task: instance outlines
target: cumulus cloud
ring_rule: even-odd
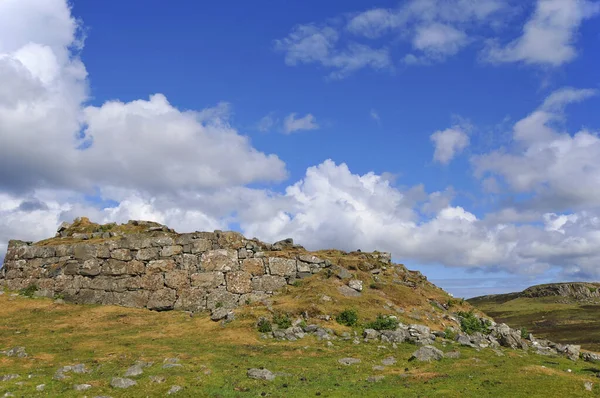
[[[524,27],[522,35],[513,41],[502,47],[497,42],[493,42],[484,54],[487,60],[494,63],[521,62],[528,64],[544,65],[556,67],[573,60],[577,54],[575,46],[578,30],[583,21],[597,15],[600,11],[600,3],[583,0],[538,0],[535,11]]]
[[[459,126],[455,126],[442,131],[437,131],[430,136],[430,140],[434,143],[435,149],[433,157],[434,161],[438,162],[445,165],[449,163],[454,157],[462,152],[469,144],[470,140],[466,132]]]
[[[302,130],[314,130],[320,128],[316,121],[316,118],[312,114],[308,114],[303,117],[296,117],[297,113],[291,113],[284,119],[283,132],[287,134]]]
[[[41,1],[37,0],[16,1],[8,0],[0,3],[0,85],[0,191],[23,193],[33,189],[49,187],[93,191],[98,184],[154,192],[161,190],[206,189],[247,184],[258,181],[280,181],[286,177],[285,164],[275,155],[264,154],[253,147],[247,137],[240,134],[228,124],[229,106],[225,103],[199,111],[182,111],[172,106],[162,93],[130,102],[110,101],[98,107],[83,105],[87,99],[88,86],[86,69],[75,51],[81,44],[78,24],[70,14],[70,9],[64,0]]]
[[[477,176],[484,176],[490,174],[502,179],[514,192],[535,194],[531,199],[521,202],[521,206],[528,206],[542,210],[562,211],[572,209],[596,208],[600,206],[598,180],[600,173],[600,139],[597,132],[582,129],[572,135],[560,129],[565,106],[570,103],[580,101],[595,94],[594,90],[584,89],[564,88],[549,95],[540,107],[529,115],[515,123],[513,130],[513,138],[516,146],[508,150],[498,150],[482,155],[474,156],[472,160]]]

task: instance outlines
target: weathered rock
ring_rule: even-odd
[[[251,274],[247,272],[243,271],[235,271],[227,273],[226,277],[226,281],[227,289],[230,292],[240,294],[250,293],[252,291]]]
[[[338,364],[339,363],[343,365],[348,366],[360,363],[362,361],[359,359],[355,358],[351,358],[347,357],[349,358],[342,358],[338,360]]]
[[[206,272],[196,273],[191,275],[191,284],[193,287],[197,287],[205,289],[214,289],[220,286],[225,284],[225,274],[221,272],[217,271],[215,272]]]
[[[253,277],[251,282],[252,284],[252,290],[267,292],[271,292],[276,291],[287,285],[287,282],[284,277],[267,275],[262,276]]]
[[[370,376],[365,380],[368,382],[369,382],[373,383],[378,382],[384,379],[386,377],[382,375],[376,375],[374,376]]]
[[[346,268],[338,266],[336,266],[332,268],[335,275],[340,279],[349,279],[353,277],[352,273],[349,272]]]
[[[235,250],[223,249],[219,249],[217,250],[211,250],[202,254],[201,259],[201,268],[205,271],[217,271],[226,272],[238,269],[239,268],[237,252]]]
[[[361,280],[353,279],[348,282],[348,286],[353,289],[359,292],[361,292],[363,289],[363,283]]]
[[[0,381],[4,382],[16,379],[20,377],[20,375],[16,374],[8,374],[0,376]]]
[[[259,276],[265,274],[265,268],[264,263],[262,258],[250,258],[242,261],[241,270],[246,272],[253,276]]]
[[[343,285],[339,287],[338,290],[341,294],[347,297],[360,297],[361,295],[361,293],[345,285]]]
[[[79,391],[85,391],[93,387],[89,384],[77,384],[73,386],[74,390]]]
[[[14,347],[6,351],[4,351],[0,352],[8,357],[13,357],[24,358],[28,356],[28,355],[25,348],[20,346],[18,347]]]
[[[121,389],[126,389],[131,387],[137,385],[137,382],[134,380],[126,378],[113,377],[110,383],[111,387]]]
[[[388,366],[394,365],[397,361],[396,358],[392,357],[385,357],[381,362],[383,365]]]
[[[231,309],[225,308],[217,308],[212,311],[211,318],[212,321],[218,321],[223,319],[228,318],[233,315],[233,311]]]
[[[416,360],[424,362],[425,361],[429,362],[434,360],[439,361],[444,357],[444,353],[440,350],[430,345],[427,345],[420,348],[412,354],[410,360]]]
[[[600,354],[591,352],[583,352],[582,354],[581,352],[581,357],[584,361],[591,362],[600,362]]]
[[[183,387],[177,385],[173,385],[168,391],[167,394],[170,395],[175,394],[183,390]]]
[[[154,383],[161,384],[165,382],[166,380],[167,379],[163,376],[150,376],[149,379]]]
[[[152,310],[161,311],[169,310],[173,309],[177,297],[176,295],[176,291],[172,289],[164,288],[165,289],[158,290],[152,293],[147,304],[147,308]]]
[[[277,276],[288,277],[295,275],[296,271],[297,271],[296,260],[281,258],[272,257],[268,259],[268,264],[269,270],[271,275]]]
[[[275,374],[269,370],[264,368],[260,369],[254,368],[247,370],[247,376],[250,378],[254,379],[271,381],[275,379]]]

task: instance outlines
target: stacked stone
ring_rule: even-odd
[[[263,299],[298,279],[309,276],[332,264],[303,250],[295,250],[300,253],[290,258],[283,257],[281,244],[270,245],[256,240],[249,240],[234,232],[202,232],[178,234],[155,231],[150,233],[131,235],[99,242],[85,241],[72,244],[60,244],[60,240],[44,246],[18,241],[10,241],[4,265],[0,272],[0,285],[12,290],[19,290],[35,284],[39,296],[61,297],[68,301],[77,303],[117,305],[162,310],[178,309],[191,311],[212,310],[216,308],[231,308]]]

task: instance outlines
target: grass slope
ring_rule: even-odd
[[[600,351],[600,304],[581,303],[576,300],[562,297],[539,297],[529,298],[510,295],[496,295],[494,296],[485,296],[468,300],[473,306],[492,317],[498,322],[503,322],[514,328],[525,327],[536,336],[546,338],[559,343],[581,344],[584,349],[595,351]]]
[[[176,311],[160,313],[119,307],[58,304],[49,299],[27,298],[6,293],[0,296],[0,350],[23,345],[29,354],[28,358],[0,357],[0,374],[21,374],[20,378],[0,383],[0,396],[7,392],[24,397],[66,397],[97,396],[127,397],[164,396],[173,384],[185,388],[174,396],[184,397],[300,397],[311,396],[334,397],[362,396],[369,397],[473,397],[491,396],[522,397],[579,397],[600,396],[598,386],[591,392],[584,390],[584,382],[597,383],[593,367],[581,361],[575,363],[563,358],[550,358],[513,350],[503,350],[503,357],[491,351],[460,347],[450,342],[435,343],[444,351],[459,350],[461,359],[446,359],[433,363],[419,363],[408,360],[417,346],[402,343],[396,348],[382,343],[363,343],[356,345],[349,341],[335,340],[332,346],[311,336],[294,342],[261,339],[255,327],[256,319],[268,313],[263,305],[248,306],[236,311],[236,320],[226,325],[210,321],[207,315],[194,315]],[[423,300],[440,292],[403,291],[404,287],[391,286],[394,290],[367,289],[359,299],[336,295],[335,280],[313,277],[300,286],[290,287],[273,301],[273,310],[294,314],[311,307],[320,312],[334,314],[344,308],[353,307],[358,310],[361,322],[371,320],[383,303],[398,305],[405,300],[413,300],[403,308],[408,315],[413,305],[421,305]],[[126,390],[115,390],[109,386],[111,377],[119,377],[137,360],[155,362],[137,379],[138,385]],[[53,380],[52,376],[61,366],[83,363],[92,371],[87,374],[74,374],[64,381]],[[247,368],[264,367],[282,374],[272,382],[253,380],[246,377]],[[379,371],[371,369],[387,356],[394,356],[398,362]],[[180,358],[182,368],[162,369],[164,358]],[[357,357],[362,363],[350,366],[339,365],[338,358]],[[338,331],[361,332],[361,328],[350,329],[331,322],[322,322]],[[73,391],[73,384],[90,383],[92,388],[84,393]],[[151,375],[166,376],[166,384],[151,383]],[[384,375],[384,379],[375,383],[365,381],[372,375]],[[35,386],[46,383],[45,391],[37,392]],[[327,293],[333,300],[322,302],[322,293]]]

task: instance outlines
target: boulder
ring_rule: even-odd
[[[409,360],[415,360],[425,362],[430,362],[434,360],[439,361],[444,357],[444,353],[440,350],[430,345],[427,345],[420,348],[414,352]]]
[[[131,387],[137,385],[137,382],[134,380],[126,378],[113,377],[110,383],[111,387],[121,389],[126,389]]]
[[[275,374],[269,370],[264,368],[260,369],[254,368],[247,370],[247,376],[250,378],[254,379],[271,381],[275,379]]]

